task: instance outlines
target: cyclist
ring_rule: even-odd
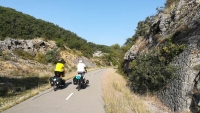
[[[81,75],[83,77],[84,81],[85,84],[86,82],[86,80],[84,76],[85,72],[87,72],[86,65],[81,61],[83,60],[79,60],[78,64],[77,65],[77,73]]]
[[[64,64],[64,60],[63,59],[59,59],[57,63],[56,62],[55,72],[54,70],[55,76],[60,77],[62,81],[62,85],[65,85],[65,80],[62,79],[62,77],[66,76],[64,75],[65,73]]]

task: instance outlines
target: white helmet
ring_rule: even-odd
[[[82,63],[82,60],[79,60],[79,63]]]

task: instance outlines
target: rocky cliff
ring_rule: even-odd
[[[45,41],[41,39],[37,38],[32,40],[21,40],[9,38],[5,39],[7,40],[1,41],[0,42],[0,76],[11,76],[30,75],[30,74],[34,75],[52,75],[54,66],[53,64],[44,64],[33,59],[25,58],[20,57],[15,51],[16,50],[26,51],[27,52],[31,55],[33,56],[37,56],[39,54],[43,54],[45,55],[47,51],[55,49],[57,47],[54,41]],[[72,50],[68,48],[68,49],[61,51],[60,52],[60,56],[65,60],[66,64],[65,64],[67,72],[68,71],[75,70],[79,59],[82,59],[83,61],[89,68],[96,67],[96,64],[94,63],[89,59],[83,56],[77,55],[76,54],[72,52]]]
[[[124,59],[126,61],[130,61],[134,60],[136,56],[145,50],[138,49],[142,46],[151,51],[152,47],[158,46],[164,39],[168,37],[172,37],[175,43],[184,44],[186,45],[186,50],[180,54],[170,63],[179,67],[178,72],[177,70],[178,78],[174,79],[169,83],[167,88],[159,92],[158,96],[163,103],[169,107],[174,111],[179,111],[190,110],[191,106],[199,104],[200,96],[194,92],[194,89],[199,90],[199,69],[193,68],[200,65],[200,45],[199,47],[200,39],[200,0],[181,0],[175,5],[170,12],[166,12],[165,10],[157,14],[154,19],[154,22],[151,27],[148,37],[139,40],[143,43],[137,43],[133,45],[129,51],[125,54]],[[155,40],[156,35],[160,35],[160,39]]]

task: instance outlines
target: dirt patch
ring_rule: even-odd
[[[144,96],[144,101],[147,107],[152,111],[154,112],[152,113],[173,113],[170,109],[163,104],[156,96],[146,96],[145,98]]]

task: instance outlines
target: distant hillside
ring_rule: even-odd
[[[36,19],[35,17],[17,11],[13,9],[0,6],[0,33],[0,40],[4,40],[6,37],[10,37],[16,39],[26,39],[43,38],[46,40],[52,40],[56,41],[57,46],[61,48],[64,48],[64,46],[68,47],[71,49],[75,49],[80,51],[84,54],[82,56],[91,57],[94,52],[98,50],[107,53],[109,52],[109,46],[103,45],[99,45],[91,42],[87,42],[87,40],[86,40],[72,32],[68,30],[66,30],[50,22],[45,21],[40,19]]]

